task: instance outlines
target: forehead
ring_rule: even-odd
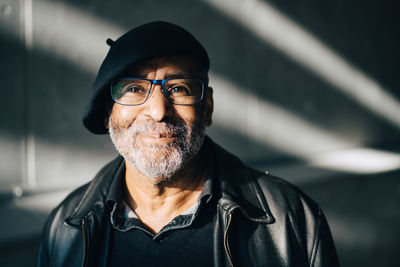
[[[200,71],[198,65],[192,58],[183,56],[172,56],[170,57],[162,57],[148,60],[140,62],[131,67],[128,71],[129,76],[130,75],[145,76],[150,73],[162,69],[169,74],[177,74],[186,76],[190,77],[198,75]]]

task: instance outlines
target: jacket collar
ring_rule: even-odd
[[[118,156],[102,168],[88,185],[81,199],[76,207],[66,219],[66,223],[70,225],[79,226],[84,218],[96,212],[102,211],[106,208],[108,203],[117,199],[121,198],[121,180],[124,176],[125,172],[125,164],[122,157]]]
[[[265,198],[256,180],[265,175],[263,173],[253,170],[246,166],[235,156],[225,150],[213,142],[210,138],[206,137],[204,144],[207,150],[207,154],[214,159],[215,189],[219,194],[215,197],[219,197],[218,205],[224,210],[229,213],[239,210],[246,218],[252,221],[262,223],[273,223],[275,220],[269,209]],[[123,157],[119,156],[103,167],[88,186],[79,203],[66,220],[67,224],[78,226],[84,218],[94,213],[104,211],[110,201],[113,202],[120,198],[121,179],[123,179],[125,172],[125,165]]]
[[[206,138],[205,143],[215,160],[215,174],[221,195],[218,203],[226,212],[231,213],[238,209],[245,217],[252,221],[262,223],[273,223],[275,220],[269,208],[263,192],[257,182],[257,180],[265,176],[265,174],[250,168],[244,164],[241,160],[215,143],[210,138]]]

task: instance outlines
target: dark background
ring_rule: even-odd
[[[164,20],[178,24],[189,30],[204,44],[211,58],[210,84],[214,89],[215,104],[214,125],[207,131],[211,137],[254,167],[284,177],[304,190],[322,206],[328,218],[342,266],[397,266],[400,241],[400,177],[399,133],[400,129],[400,80],[398,68],[400,38],[399,31],[399,1],[355,0],[320,1],[314,0],[238,0],[176,1],[148,0],[85,1],[71,0],[0,0],[0,78],[1,82],[0,141],[0,266],[34,266],[37,244],[42,225],[48,213],[70,190],[88,181],[101,166],[117,154],[106,136],[93,136],[81,126],[80,117],[90,94],[90,90],[99,66],[107,51],[106,38],[115,38],[131,28],[153,20]],[[155,36],[154,42],[164,42]]]

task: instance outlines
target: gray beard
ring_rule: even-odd
[[[110,137],[116,149],[124,158],[128,162],[134,166],[139,171],[151,180],[154,185],[160,184],[169,181],[171,177],[183,167],[192,157],[198,153],[203,143],[205,136],[205,127],[204,123],[196,122],[192,124],[190,133],[186,124],[182,122],[176,125],[164,122],[159,123],[152,121],[140,124],[135,122],[128,128],[115,124],[110,115],[109,122],[109,129]],[[176,136],[176,140],[170,143],[159,145],[147,145],[146,149],[137,143],[137,135],[140,133],[164,133]]]

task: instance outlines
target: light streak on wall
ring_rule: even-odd
[[[74,146],[48,142],[49,141],[39,138],[35,138],[36,152],[39,156],[34,157],[36,165],[46,166],[46,168],[37,168],[34,178],[41,178],[33,181],[34,185],[30,184],[22,184],[24,189],[32,190],[38,188],[42,190],[52,190],[61,188],[72,188],[84,183],[92,179],[99,169],[99,166],[102,166],[115,157],[116,153],[111,144],[107,144],[108,153],[98,153],[84,146]],[[15,140],[12,136],[8,136],[0,133],[0,146],[2,150],[0,157],[1,182],[13,182],[20,163],[11,161],[9,158],[12,158]],[[3,187],[0,183],[0,191],[8,190],[8,186]],[[7,153],[10,157],[3,156]],[[19,185],[15,181],[14,185]]]
[[[265,1],[247,0],[205,0],[208,4],[242,25],[265,42],[283,53],[293,60],[297,62],[363,106],[372,111],[396,127],[400,129],[400,103],[377,82],[368,76],[359,69],[348,62],[306,30],[276,9]]]
[[[213,118],[214,122],[228,129],[232,130],[268,146],[295,156],[303,157],[309,154],[354,146],[356,144],[344,141],[344,139],[314,125],[299,116],[288,111],[263,99],[258,98],[245,88],[238,88],[238,86],[226,79],[215,74],[210,74],[210,85],[214,87],[215,110]]]
[[[64,2],[58,1],[35,0],[34,5],[35,11],[33,32],[34,40],[34,46],[36,46],[41,50],[49,52],[93,73],[97,73],[99,67],[109,48],[106,42],[106,38],[115,38],[123,34],[127,30],[105,20],[92,15]],[[68,27],[61,27],[64,25],[68,25]],[[58,32],[62,28],[62,33]],[[58,13],[58,16],[53,15]]]
[[[383,172],[398,169],[400,168],[400,154],[391,152],[365,148],[356,148],[352,149],[348,149],[337,151],[333,151],[310,157],[308,161],[311,166],[315,166],[335,170],[340,170],[346,172],[363,174]]]
[[[306,161],[310,166],[351,173],[364,174],[384,172],[400,168],[400,154],[396,153],[367,148],[359,148],[354,142],[347,142],[343,137],[335,135],[333,132],[322,129],[310,123],[299,116],[254,95],[244,88],[239,88],[231,82],[215,74],[210,74],[210,84],[215,87],[214,96],[216,104],[213,119],[217,124],[273,148],[298,157]]]

